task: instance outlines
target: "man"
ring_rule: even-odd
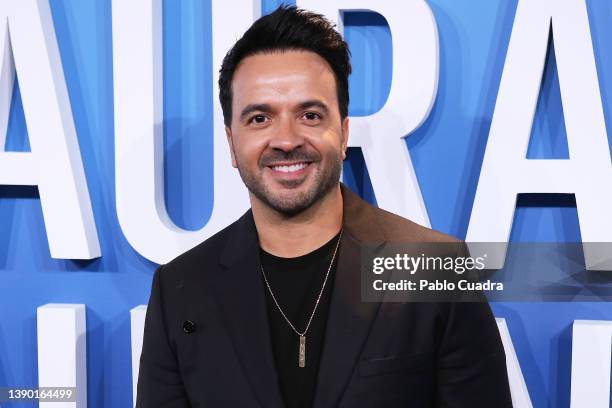
[[[359,262],[361,246],[366,242],[408,241],[413,242],[458,242],[454,239],[367,204],[339,183],[342,162],[346,155],[348,135],[348,76],[351,70],[347,45],[327,21],[318,15],[291,7],[282,7],[255,22],[225,57],[220,73],[220,96],[232,161],[249,191],[251,209],[230,226],[156,271],[147,312],[139,375],[137,405],[142,408],[157,407],[450,407],[511,407],[503,348],[488,303],[394,302],[361,302]]]

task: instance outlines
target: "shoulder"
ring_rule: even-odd
[[[408,219],[382,209],[376,208],[375,210],[377,217],[378,224],[388,238],[394,240],[405,242],[440,243],[458,243],[462,241],[450,235],[421,225]]]
[[[341,189],[343,197],[345,224],[352,231],[363,241],[376,241],[382,239],[389,241],[395,241],[419,243],[439,243],[443,242],[456,243],[461,241],[452,236],[418,224],[406,218],[374,206],[360,197],[346,186],[341,183]]]
[[[221,255],[232,235],[246,215],[246,214],[239,219],[222,229],[194,247],[181,254],[160,268],[160,274],[178,276],[183,277],[191,272],[202,272],[210,269],[218,264]]]

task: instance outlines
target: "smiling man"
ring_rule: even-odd
[[[282,7],[255,22],[227,54],[220,71],[220,97],[233,166],[237,169],[249,193],[251,208],[236,222],[155,272],[146,318],[137,394],[137,407],[387,407],[511,407],[504,353],[494,319],[487,303],[417,302],[362,302],[359,259],[365,242],[455,243],[459,241],[367,204],[338,181],[349,138],[348,100],[349,53],[345,41],[322,16],[292,7]]]

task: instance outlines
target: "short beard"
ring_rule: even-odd
[[[342,167],[342,159],[338,157],[330,165],[328,169],[318,175],[315,180],[314,187],[307,191],[299,193],[297,196],[290,198],[282,197],[282,194],[276,195],[268,189],[255,177],[251,174],[242,170],[242,166],[237,162],[238,171],[243,181],[247,188],[252,194],[269,207],[282,214],[288,217],[294,216],[304,211],[321,199],[335,187],[339,184]],[[291,186],[288,183],[287,187]]]

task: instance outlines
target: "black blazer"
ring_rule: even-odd
[[[361,302],[359,269],[360,245],[364,242],[398,240],[417,242],[449,242],[455,239],[369,205],[341,184],[344,212],[344,227],[317,382],[314,408],[349,407],[497,407],[512,407],[509,389],[504,352],[495,320],[487,303],[413,303]],[[201,244],[155,271],[146,317],[137,391],[137,408],[213,407],[248,407],[283,408],[271,345],[264,290],[259,271],[258,241],[251,209],[241,218]]]

